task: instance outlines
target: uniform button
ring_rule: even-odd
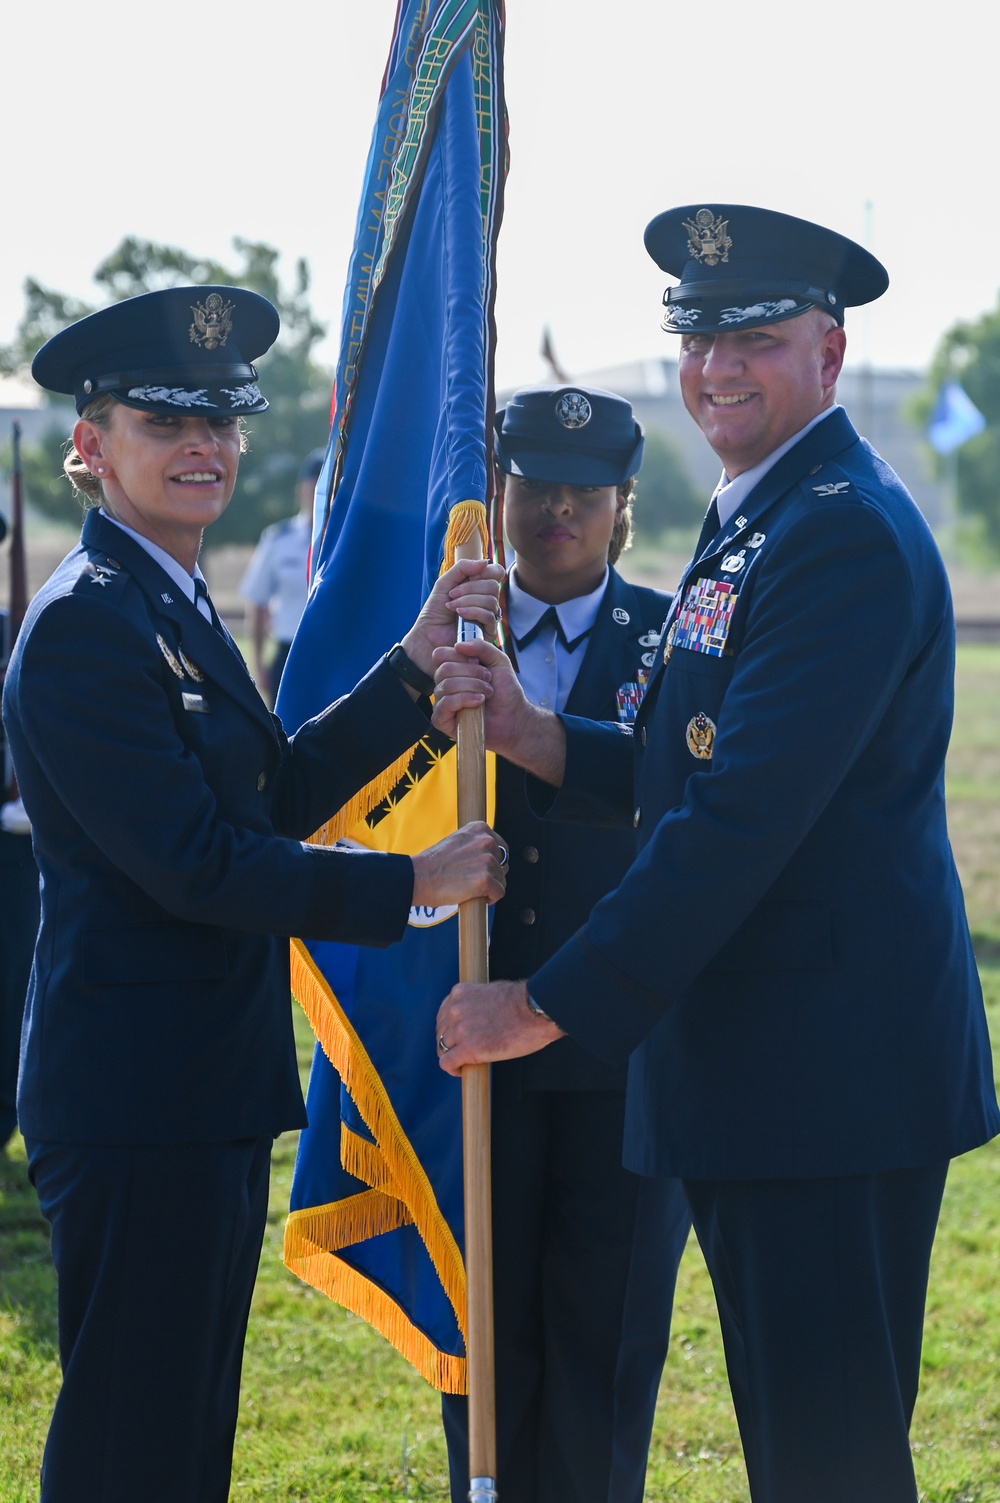
[[[523,859],[529,864],[537,864],[539,860],[539,851],[533,846],[529,845],[523,849]]]
[[[533,925],[536,921],[536,913],[532,908],[528,907],[521,910],[520,917],[522,923],[527,926]]]
[[[640,742],[643,747],[645,747],[647,742],[647,729],[645,725],[641,727],[640,734]]]
[[[548,654],[545,659],[546,664],[550,664],[554,662],[554,654]]]
[[[257,779],[257,790],[263,792],[267,783],[267,775],[266,771],[261,771]]]
[[[637,807],[634,812],[633,819],[633,826],[637,828],[641,821],[641,808]]]
[[[550,701],[548,697],[540,699],[540,707],[548,707]]]

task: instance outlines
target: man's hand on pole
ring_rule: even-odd
[[[434,669],[432,654],[435,648],[454,645],[458,617],[478,624],[489,639],[495,636],[500,613],[499,594],[504,572],[500,566],[483,560],[460,559],[438,579],[411,628],[402,640],[403,649],[422,671],[432,675]]]
[[[435,649],[435,704],[433,720],[435,727],[454,738],[459,713],[466,708],[484,706],[486,745],[555,787],[561,785],[565,767],[565,731],[558,717],[529,703],[507,655],[489,641],[455,643]]]
[[[437,1017],[438,1050],[441,1067],[449,1074],[459,1075],[464,1065],[487,1063],[534,1053],[563,1036],[564,1031],[552,1020],[530,1010],[526,981],[498,981],[483,984],[461,983],[454,986],[440,1007]]]

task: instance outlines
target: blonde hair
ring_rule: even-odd
[[[88,509],[102,506],[104,499],[103,486],[101,481],[91,470],[70,438],[63,462],[63,472]],[[103,431],[107,431],[110,425],[112,410],[120,403],[112,394],[102,394],[89,403],[81,412],[81,419],[89,422]],[[243,417],[238,417],[237,422],[240,438],[240,454],[246,453],[248,446],[248,432]]]
[[[101,506],[103,499],[103,489],[100,480],[93,473],[70,438],[63,462],[64,473],[77,493],[82,497],[84,506],[90,508]],[[96,398],[85,407],[81,415],[82,419],[90,422],[103,431],[109,427],[111,412],[117,401],[110,393]]]

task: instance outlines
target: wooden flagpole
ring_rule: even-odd
[[[489,1065],[467,1065],[462,1071],[465,1237],[465,1257],[468,1285],[467,1353],[470,1481],[469,1503],[496,1503],[496,1440],[492,1243],[490,1073]],[[487,796],[484,715],[482,706],[459,712],[457,736],[458,826],[487,818]],[[488,981],[488,906],[485,899],[470,899],[459,906],[459,969],[462,982]],[[456,549],[457,558],[483,558],[482,543],[477,529],[473,538]],[[481,636],[478,628],[461,622],[459,641]]]

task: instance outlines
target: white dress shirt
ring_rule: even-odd
[[[763,477],[803,436],[838,409],[839,403],[822,412],[757,465],[731,480],[724,471],[713,496],[716,503],[722,529],[740,511],[747,496]]]
[[[213,622],[212,614],[207,598],[207,583],[203,594],[196,591],[196,580],[204,581],[204,577],[196,563],[193,575],[189,574],[182,565],[161,547],[140,533],[121,522],[102,507],[101,516],[118,527],[138,544],[159,564],[191,602],[208,621]]]
[[[607,568],[596,590],[551,607],[524,591],[517,581],[516,560],[508,575],[508,621],[514,640],[519,678],[526,697],[537,706],[559,712],[563,710],[584,658],[588,636],[594,624],[609,578]],[[522,648],[518,644],[550,609],[554,610],[559,623],[544,626],[535,638]]]

